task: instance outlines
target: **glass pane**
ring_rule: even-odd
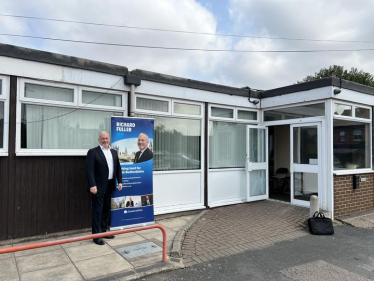
[[[370,136],[370,124],[351,121],[339,120],[334,120],[333,135],[333,154],[334,170],[353,169],[370,168],[370,143],[371,145]]]
[[[323,103],[316,103],[318,104],[314,104],[299,106],[291,107],[279,109],[266,111],[264,113],[264,120],[267,121],[283,120],[303,118],[319,116],[324,116],[325,114],[325,104]]]
[[[318,196],[318,174],[316,173],[294,172],[294,199],[305,201],[310,201],[310,196],[314,195]]]
[[[169,111],[168,106],[168,101],[164,101],[158,100],[149,99],[137,97],[136,100],[136,105],[137,109],[141,109],[146,110],[163,112],[167,112]]]
[[[44,106],[29,105],[22,104],[21,135],[21,147],[32,149],[86,149],[94,147],[98,145],[97,138],[100,131],[105,130],[110,132],[111,116],[115,114],[112,112],[86,110],[78,110],[71,108],[63,108]]]
[[[360,118],[370,119],[370,110],[366,108],[356,107],[355,110],[355,117]]]
[[[348,116],[352,116],[352,106],[348,105],[341,104],[335,103],[334,104],[334,113],[335,115]]]
[[[0,102],[0,148],[3,148],[4,130],[4,102]],[[1,86],[0,88],[1,90]]]
[[[293,163],[298,164],[311,164],[318,165],[318,145],[317,126],[310,126],[306,127],[293,127]]]
[[[238,119],[251,120],[257,120],[257,112],[250,111],[238,110]]]
[[[69,102],[73,102],[74,100],[74,91],[73,89],[69,89],[53,87],[49,86],[39,85],[30,84],[26,83],[25,86],[25,97],[39,99],[57,101]]]
[[[232,109],[225,108],[211,107],[211,116],[213,117],[230,118],[232,119],[234,115],[233,116],[234,110]]]
[[[265,131],[264,129],[260,129],[250,128],[249,131],[249,162],[254,162],[256,163],[261,162],[266,162],[265,155]]]
[[[201,120],[194,120],[178,118],[165,117],[145,115],[141,115],[137,114],[137,116],[154,118],[155,129],[154,134],[154,144],[150,144],[153,148],[154,161],[153,162],[155,171],[184,170],[193,170],[201,168],[200,158],[201,152]]]
[[[255,170],[250,172],[250,194],[251,198],[253,196],[265,195],[266,193],[266,170]]]
[[[174,103],[174,112],[179,114],[196,115],[201,115],[201,107],[200,105],[196,105],[179,103]]]
[[[2,80],[0,80],[0,95],[2,95]]]
[[[209,121],[209,169],[224,168],[245,168],[246,152],[246,124],[241,124],[213,121]]]
[[[122,96],[120,95],[104,93],[95,92],[87,91],[82,91],[82,102],[85,104],[92,104],[97,105],[110,106],[121,107],[122,105]]]

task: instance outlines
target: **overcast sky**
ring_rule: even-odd
[[[16,15],[130,26],[196,32],[231,34],[278,38],[354,41],[374,41],[374,1],[370,0],[345,1],[304,0],[260,0],[256,1],[229,0],[81,0],[0,0],[1,14]],[[245,53],[189,51],[150,49],[83,44],[4,36],[0,36],[0,43],[10,44],[127,66],[129,70],[140,69],[237,87],[248,86],[255,89],[270,89],[293,84],[307,76],[333,64],[341,65],[348,69],[355,67],[374,74],[374,51],[331,52],[321,53]],[[301,50],[374,49],[374,43],[353,43],[283,40],[260,38],[218,36],[167,32],[56,22],[0,16],[0,33],[125,44],[187,48],[264,51],[279,50]]]

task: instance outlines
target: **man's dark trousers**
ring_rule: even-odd
[[[112,185],[111,181],[116,181],[113,179],[108,181],[107,189],[105,193],[92,194],[92,233],[94,234],[99,233],[106,232],[110,223],[111,198],[112,192],[109,187]]]

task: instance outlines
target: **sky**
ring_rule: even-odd
[[[266,90],[290,85],[331,65],[340,65],[349,70],[352,66],[374,74],[374,18],[374,1],[370,0],[347,1],[343,0],[328,1],[322,0],[245,0],[97,0],[0,0],[0,33],[109,43],[165,47],[230,50],[224,52],[202,51],[191,51],[128,47],[53,41],[0,35],[0,43],[9,44],[126,66],[129,70],[142,69],[192,79],[231,86]],[[10,17],[5,15],[12,15],[55,19],[168,30],[186,31],[191,33],[172,32],[120,27],[113,27]],[[237,51],[343,50],[373,49],[368,51],[291,53],[277,52],[232,52]],[[241,36],[221,36],[194,33],[237,35]],[[309,40],[286,40],[278,38],[303,39]],[[337,41],[360,41],[358,42],[335,42]]]

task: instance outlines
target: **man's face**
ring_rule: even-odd
[[[148,147],[148,139],[146,135],[141,134],[140,136],[139,134],[138,141],[138,146],[140,150],[143,150]]]
[[[108,133],[104,132],[99,135],[99,139],[98,140],[101,145],[106,149],[110,148],[109,147],[110,141],[110,137]]]

